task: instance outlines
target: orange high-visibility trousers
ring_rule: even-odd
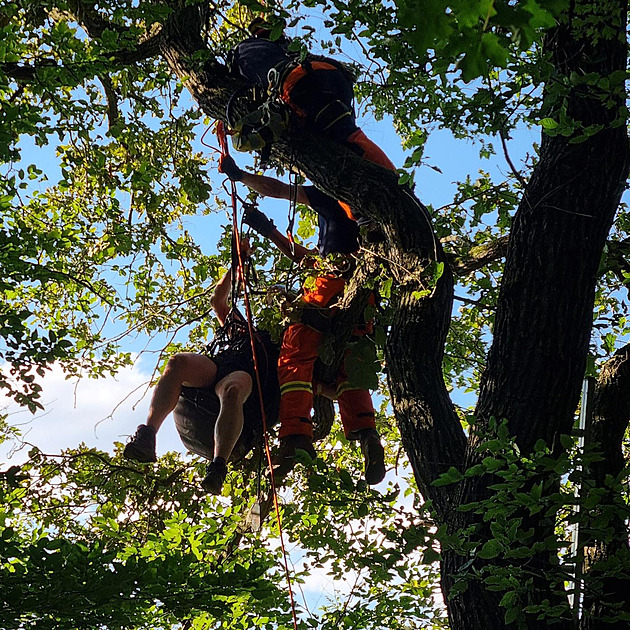
[[[298,65],[284,79],[281,90],[281,97],[296,113],[298,117],[316,125],[318,116],[332,103],[338,101],[345,104],[347,111],[346,115],[342,115],[336,123],[324,129],[325,133],[346,144],[361,157],[392,171],[397,171],[395,166],[380,147],[366,136],[364,132],[357,126],[352,102],[354,97],[352,84],[336,65],[323,61],[313,61],[307,65]]]
[[[396,167],[381,148],[375,143],[367,137],[361,129],[358,129],[346,139],[347,143],[360,147],[361,157],[366,160],[377,164],[392,171],[396,171]]]
[[[284,333],[278,364],[278,375],[281,396],[279,413],[280,425],[279,438],[298,434],[313,437],[311,414],[313,402],[313,379],[314,365],[318,355],[318,348],[323,337],[322,333],[302,323],[294,323]],[[369,391],[352,387],[349,383],[342,364],[336,378],[338,404],[345,435],[350,438],[354,432],[375,427],[374,409]],[[322,276],[317,278],[315,288],[306,292],[303,298],[305,302],[324,307],[343,291],[345,280],[332,276]]]

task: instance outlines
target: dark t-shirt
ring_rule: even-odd
[[[213,385],[209,388],[194,388],[182,387],[182,393],[173,413],[177,430],[183,443],[188,450],[209,459],[213,459],[214,441],[214,428],[220,408],[220,404]],[[233,346],[221,351],[210,357],[216,364],[218,368],[215,384],[231,373],[237,371],[247,372],[252,378],[253,384],[252,392],[244,404],[244,425],[243,430],[229,460],[238,460],[245,456],[262,437],[262,420],[260,408],[260,401],[250,343],[248,338],[244,340],[234,340]],[[256,336],[256,354],[262,390],[266,423],[268,428],[277,422],[280,394],[277,373],[278,347],[270,338],[266,331],[257,331]]]
[[[333,253],[353,253],[359,249],[359,228],[356,221],[349,218],[337,200],[322,192],[314,186],[304,186],[303,189],[309,201],[309,205],[318,213],[319,221],[318,251],[324,256]]]

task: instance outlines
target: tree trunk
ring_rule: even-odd
[[[597,505],[581,524],[583,533],[587,526],[587,531],[580,536],[580,554],[585,550],[584,580],[588,587],[584,590],[583,613],[579,630],[624,630],[628,627],[630,616],[630,557],[628,521],[630,511],[621,494],[619,485],[623,483],[622,473],[626,464],[622,452],[622,442],[630,421],[630,344],[615,352],[615,356],[603,366],[598,379],[593,406],[593,421],[588,441],[596,451],[601,452],[602,459],[591,462],[583,486],[583,499],[589,492],[598,494]],[[617,618],[621,612],[625,615],[625,620]],[[599,524],[596,519],[603,519]]]
[[[616,2],[613,15],[607,14],[605,22],[616,29],[614,37],[592,40],[586,32],[600,33],[604,18],[595,14],[601,7],[589,2],[575,2],[565,21],[556,29],[547,43],[557,72],[556,83],[566,85],[566,92],[559,97],[546,93],[545,104],[551,118],[566,110],[577,128],[570,136],[543,136],[539,160],[519,206],[511,232],[495,322],[493,342],[483,377],[477,409],[478,427],[487,428],[490,418],[505,419],[523,455],[529,454],[540,438],[556,453],[563,451],[558,436],[571,433],[588,351],[598,266],[628,172],[629,158],[623,111],[624,92],[619,83],[608,104],[595,86],[573,84],[575,76],[592,72],[604,77],[625,69],[625,2]],[[501,628],[505,626],[497,607],[497,594],[473,583],[466,592],[448,601],[452,630],[479,628],[469,618],[486,619],[486,627]],[[557,573],[554,553],[536,557],[536,577],[531,588],[531,602],[561,603],[562,597],[547,577]],[[459,499],[461,504],[491,496],[492,492],[482,481],[466,483]],[[446,595],[465,559],[447,552],[443,565]],[[524,521],[536,529],[538,537],[553,533],[553,523],[538,522],[524,514]],[[478,438],[470,441],[467,466],[477,462]],[[576,623],[567,615],[553,627],[572,628]],[[542,622],[529,615],[525,628],[540,628]],[[586,139],[579,139],[580,129],[598,125]],[[525,570],[531,558],[521,565],[511,560],[511,566]],[[461,518],[450,525],[453,532],[462,525]]]

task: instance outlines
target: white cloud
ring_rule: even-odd
[[[128,436],[134,433],[137,425],[145,421],[151,394],[147,387],[152,373],[143,369],[140,363],[136,362],[135,366],[122,369],[117,376],[98,379],[67,379],[59,366],[55,366],[39,381],[43,389],[41,401],[45,409],[33,415],[5,398],[0,397],[0,409],[5,409],[9,414],[8,422],[21,430],[24,441],[37,446],[44,452],[54,454],[65,448],[75,447],[82,443],[112,453],[114,441],[126,441]],[[184,450],[170,417],[165,421],[158,438],[158,455],[170,450]],[[16,451],[16,444],[0,444],[0,462],[19,463],[27,459],[28,446]]]

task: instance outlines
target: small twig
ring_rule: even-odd
[[[502,128],[499,133],[504,155],[507,162],[514,177],[518,180],[522,187],[525,195],[527,183],[516,168],[512,161],[508,151],[506,139],[504,130]]]
[[[454,295],[453,298],[455,300],[461,302],[465,304],[476,306],[484,310],[493,311],[494,309],[482,303],[481,299],[476,300],[471,298],[467,298],[462,296]]]

